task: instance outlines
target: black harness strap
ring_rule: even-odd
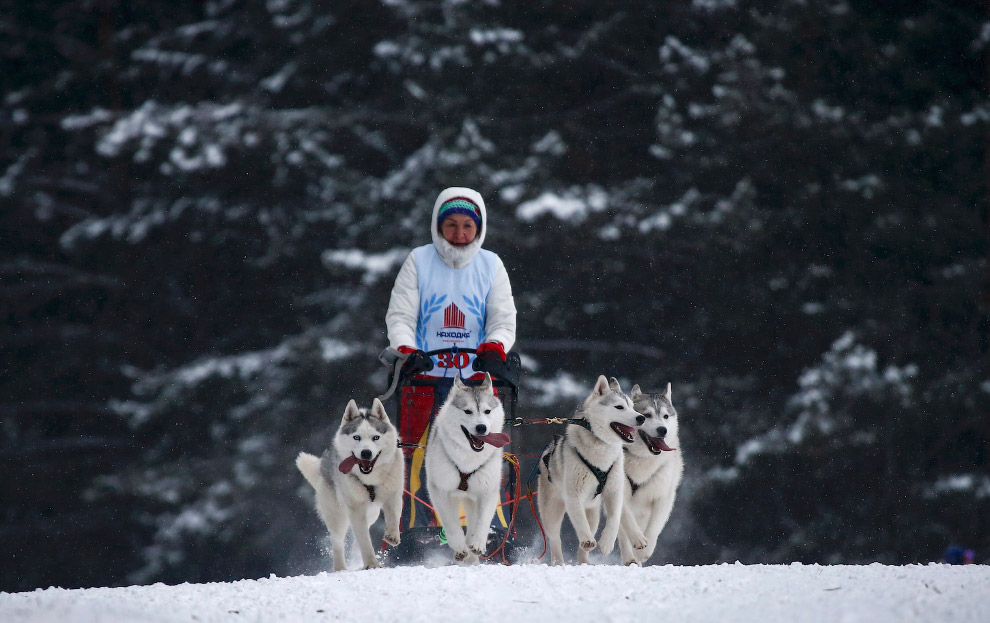
[[[470,473],[465,473],[458,470],[460,477],[460,483],[458,487],[458,490],[467,492],[468,488],[468,480],[477,470]]]
[[[557,435],[544,451],[544,453],[541,458],[542,461],[546,470],[548,482],[552,482],[549,465],[550,459],[553,453],[556,449],[559,443],[564,438]],[[538,463],[536,466],[538,473]]]
[[[640,488],[641,485],[635,483],[632,479],[632,478],[627,475],[627,479],[629,482],[631,486],[631,491],[634,496],[637,491],[639,487]]]
[[[590,432],[592,430],[590,422],[588,420],[581,418],[583,419],[568,419],[566,424],[571,424],[583,427]]]
[[[458,472],[460,477],[460,482],[457,488],[458,490],[467,492],[468,488],[468,479],[490,461],[495,455],[493,455],[487,459],[475,470],[469,473],[466,473],[460,470],[459,466],[448,456],[450,462]]]
[[[574,448],[575,453],[597,479],[598,483],[596,490],[595,497],[601,494],[605,486],[614,463],[610,466],[608,470],[604,471],[592,464]],[[541,459],[546,469],[548,481],[552,482],[549,466],[550,459],[558,444],[564,438],[557,438],[552,442],[550,450],[543,455]],[[589,421],[582,419],[578,420],[568,420],[568,424],[573,424],[581,426],[591,431],[591,426]]]
[[[601,494],[607,481],[608,476],[611,470],[614,466],[614,463],[610,466],[608,470],[604,471],[592,464],[579,453],[575,447],[574,450],[578,457],[594,475],[598,481],[598,484],[594,498]]]

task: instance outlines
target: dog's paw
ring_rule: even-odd
[[[468,556],[470,552],[464,551],[455,551],[453,558],[455,562],[461,562],[465,560]]]
[[[599,542],[599,549],[602,555],[607,556],[614,550],[615,544],[615,539],[607,539]]]
[[[622,564],[626,566],[641,566],[640,561],[636,560],[637,559],[633,559],[631,560],[624,560],[623,559]]]
[[[648,541],[643,534],[636,536],[631,539],[632,547],[636,550],[644,550],[649,545]]]
[[[483,546],[481,547],[474,545],[469,545],[469,549],[471,553],[477,556],[481,556],[485,554],[485,550]]]
[[[651,546],[635,552],[636,559],[640,562],[641,566],[648,560],[652,557],[655,548]]]
[[[597,545],[596,539],[587,539],[589,540],[582,541],[580,545],[581,549],[587,552],[593,550]]]
[[[391,546],[395,546],[399,545],[401,541],[400,536],[398,532],[386,531],[383,537],[386,542]]]
[[[367,570],[379,568],[382,566],[379,560],[376,558],[368,562],[364,565],[364,569]]]

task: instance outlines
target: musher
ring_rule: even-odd
[[[386,317],[389,346],[404,355],[403,376],[415,376],[415,381],[401,387],[398,424],[401,440],[420,447],[406,449],[408,485],[413,496],[420,495],[423,452],[432,416],[445,399],[456,375],[470,380],[484,377],[474,369],[474,358],[497,365],[506,363],[506,354],[515,342],[516,312],[509,279],[502,261],[495,253],[481,248],[487,232],[486,207],[481,195],[473,189],[454,187],[442,190],[435,202],[430,223],[432,243],[413,249],[401,267],[392,290]],[[403,510],[403,530],[433,521],[432,515],[418,503],[405,503]],[[427,352],[446,349],[430,357]],[[464,352],[460,349],[474,349],[476,353]]]

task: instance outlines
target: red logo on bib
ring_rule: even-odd
[[[455,304],[451,303],[444,311],[444,328],[454,328],[465,329],[465,316]]]

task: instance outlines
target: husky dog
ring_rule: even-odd
[[[316,509],[330,533],[334,571],[346,570],[345,541],[347,529],[351,526],[366,569],[380,567],[370,536],[369,528],[383,511],[386,527],[383,539],[393,546],[400,543],[399,527],[404,477],[404,459],[397,445],[398,435],[390,421],[381,402],[376,398],[367,414],[362,414],[353,399],[347,403],[340,426],[330,446],[320,458],[301,451],[296,460],[297,467],[316,492]]]
[[[484,381],[479,386],[468,386],[457,376],[448,397],[434,418],[428,439],[425,457],[427,484],[430,499],[444,527],[448,544],[454,550],[454,561],[473,564],[484,554],[491,522],[498,504],[502,469],[503,446],[509,442],[509,437],[502,432],[505,417],[502,404],[494,392],[490,375],[486,371]],[[460,524],[460,505],[464,509],[466,517],[466,535]]]
[[[538,499],[540,512],[550,545],[551,565],[563,565],[560,530],[565,511],[579,539],[578,561],[582,564],[589,563],[588,552],[598,546],[603,555],[608,555],[614,548],[620,524],[629,522],[629,517],[622,513],[624,473],[623,445],[634,443],[637,429],[646,419],[636,411],[630,397],[623,393],[616,379],[600,376],[591,392],[569,423],[563,436],[556,439],[540,456],[543,464],[538,485]],[[634,523],[626,527],[635,548],[642,549],[647,544],[644,536]],[[607,516],[599,543],[595,539],[603,506]]]
[[[637,441],[624,447],[626,473],[624,507],[644,533],[648,544],[646,548],[635,550],[627,536],[624,525],[620,531],[619,539],[622,563],[628,565],[636,563],[642,565],[652,556],[658,538],[670,515],[678,486],[684,470],[682,452],[675,451],[679,447],[678,432],[678,415],[672,404],[671,386],[668,382],[664,393],[643,393],[638,385],[633,386],[631,394],[636,410],[646,416],[646,421],[640,429]]]

